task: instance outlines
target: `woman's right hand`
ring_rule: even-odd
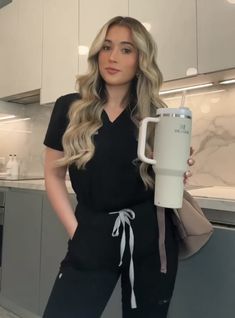
[[[72,240],[76,231],[78,224],[77,222],[73,224],[69,230],[69,234],[68,232],[70,240]]]

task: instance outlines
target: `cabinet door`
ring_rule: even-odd
[[[17,67],[17,71],[15,75],[17,82],[17,93],[21,93],[41,88],[41,74],[42,52],[42,18],[43,20],[42,11],[42,0],[18,0],[19,4],[18,11],[18,50],[14,49],[16,59]]]
[[[216,227],[214,233],[205,247],[198,253],[192,257],[184,261],[180,262],[177,276],[175,289],[172,301],[170,307],[169,318],[218,318],[224,317],[231,318],[235,317],[235,304],[234,300],[235,280],[235,260],[234,256],[235,236],[235,228]]]
[[[78,72],[78,24],[79,4],[79,0],[71,0],[67,1],[61,0],[43,0],[43,51],[42,74],[41,103],[42,104],[53,102],[61,95],[75,91],[75,86],[76,76]]]
[[[147,25],[157,44],[158,50],[158,58],[157,60],[165,81],[181,78],[183,78],[189,75],[195,75],[197,72],[197,58],[196,35],[196,5],[195,0],[150,0],[146,1],[142,0],[129,0],[129,15],[139,20]]]
[[[220,70],[235,68],[235,43],[234,39],[235,33],[235,5],[234,1],[226,0],[197,0],[198,38],[198,65],[200,73],[212,72]]]
[[[1,45],[0,56],[0,69],[1,73],[0,82],[0,98],[25,92],[41,88],[41,73],[42,51],[42,0],[15,0],[0,10],[0,41]]]
[[[102,0],[98,1],[88,0],[80,0],[80,13],[79,22],[80,26],[79,31],[79,43],[80,47],[79,62],[79,74],[84,74],[87,70],[87,52],[81,49],[89,49],[90,45],[100,29],[108,20],[114,17],[119,15],[124,16],[128,16],[128,0]]]
[[[4,7],[0,9],[0,75],[0,98],[7,96],[13,95],[16,91],[16,79],[15,74],[17,67],[16,59],[17,45],[18,40],[17,36],[18,24],[18,1],[12,1],[11,3]]]
[[[12,189],[6,192],[6,205],[4,221],[3,240],[2,269],[2,278],[1,295],[18,306],[34,313],[38,313],[39,309],[39,282],[41,230],[41,221],[42,195],[40,191],[34,192]]]
[[[59,269],[60,263],[65,256],[67,249],[67,243],[69,238],[65,229],[59,220],[57,216],[53,210],[47,198],[47,194],[44,194],[43,199],[42,237],[41,246],[41,260],[40,283],[40,314],[42,314],[44,310],[46,305],[52,288],[57,274]],[[75,208],[76,203],[75,195],[70,195],[71,201]]]

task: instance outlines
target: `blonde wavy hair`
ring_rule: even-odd
[[[78,169],[85,168],[86,163],[93,158],[95,150],[95,146],[93,142],[93,136],[102,125],[101,115],[107,100],[107,94],[104,82],[100,75],[98,65],[98,55],[103,46],[107,32],[110,27],[115,25],[128,27],[131,31],[133,41],[138,51],[138,75],[132,81],[129,93],[128,100],[132,107],[132,113],[131,117],[137,128],[137,133],[140,120],[147,116],[155,116],[157,108],[166,106],[159,96],[159,90],[162,83],[162,75],[156,62],[157,49],[153,38],[143,25],[136,18],[117,16],[108,21],[101,29],[91,45],[88,57],[88,71],[86,75],[78,76],[76,84],[81,95],[81,99],[73,103],[69,110],[69,124],[63,136],[62,142],[64,150],[64,157],[56,162],[60,166],[75,164]],[[152,188],[155,183],[148,170],[149,165],[145,163],[141,163],[139,167],[140,175],[146,187]],[[152,126],[147,133],[146,155],[151,155],[153,148],[154,129]]]

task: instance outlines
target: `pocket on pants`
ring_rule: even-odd
[[[100,224],[91,224],[80,222],[72,238],[69,242],[67,259],[73,264],[73,266],[79,269],[91,269],[110,268],[117,267],[119,263],[120,259],[120,238],[112,237],[112,226],[108,230],[105,225],[100,226]]]

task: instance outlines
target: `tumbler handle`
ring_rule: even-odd
[[[154,165],[156,164],[156,160],[154,159],[147,158],[145,155],[145,149],[147,130],[147,124],[150,122],[158,123],[160,120],[159,118],[153,117],[145,117],[140,123],[139,129],[138,144],[138,150],[137,148],[138,157],[141,161]]]

